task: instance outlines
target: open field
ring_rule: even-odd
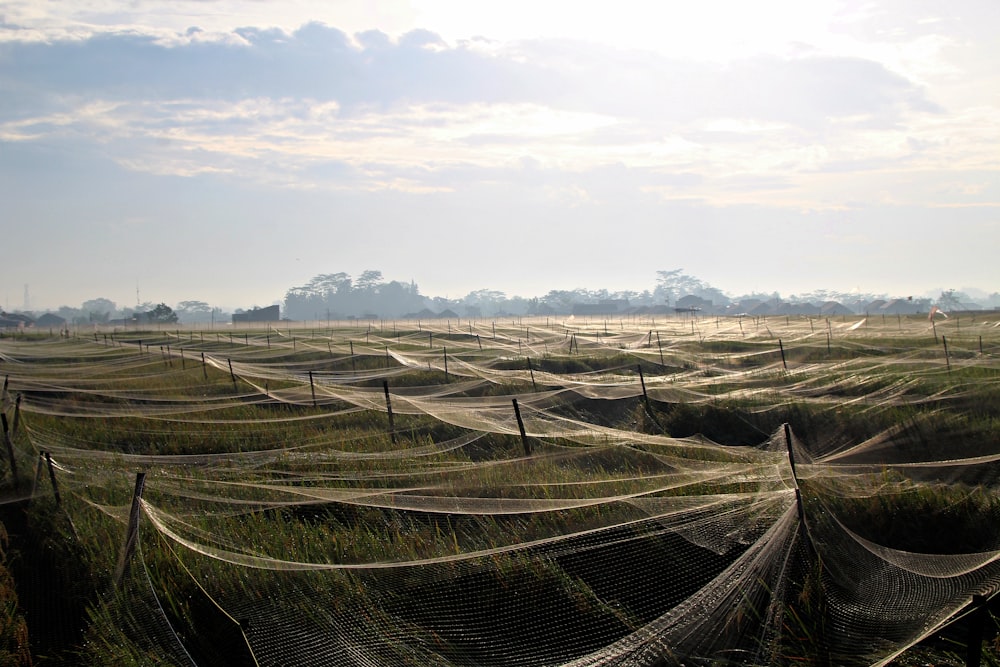
[[[0,358],[11,447],[2,455],[5,520],[23,558],[12,564],[38,664],[144,665],[637,665],[914,664],[920,650],[959,664],[1000,583],[1000,326],[999,314],[931,321],[925,318],[513,319],[291,323],[236,330],[97,330],[3,334]]]

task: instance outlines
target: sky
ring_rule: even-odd
[[[707,0],[700,2],[521,0],[485,3],[447,0],[303,0],[272,2],[230,0],[0,0],[0,285],[5,309],[47,308],[106,297],[119,305],[197,300],[230,308],[269,305],[318,274],[380,270],[386,280],[415,281],[424,295],[456,298],[482,288],[530,298],[555,289],[652,290],[659,270],[680,269],[728,293],[777,292],[785,296],[822,289],[905,296],[948,288],[1000,292],[1000,4],[993,0],[834,2]]]

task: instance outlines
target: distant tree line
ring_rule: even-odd
[[[365,270],[356,279],[344,272],[317,275],[304,285],[288,289],[284,298],[282,318],[299,321],[327,319],[429,317],[443,313],[472,318],[483,318],[503,316],[568,315],[587,305],[607,306],[610,313],[649,308],[672,309],[676,306],[691,306],[716,312],[738,308],[747,303],[791,303],[820,305],[834,301],[863,314],[866,305],[880,299],[889,299],[887,295],[823,290],[783,297],[778,293],[752,293],[731,297],[709,284],[678,269],[657,271],[653,288],[640,291],[595,289],[552,290],[536,297],[511,296],[494,289],[477,289],[459,298],[422,296],[416,282],[386,281],[380,270]],[[231,313],[199,300],[180,301],[173,309],[165,304],[146,303],[120,308],[106,297],[84,301],[79,308],[61,306],[55,313],[72,325],[107,324],[139,321],[155,323],[222,324],[231,322]],[[932,303],[945,311],[1000,307],[1000,293],[994,292],[978,303],[960,291],[946,289],[935,299],[912,299],[916,308]]]

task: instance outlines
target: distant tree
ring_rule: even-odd
[[[178,316],[170,307],[163,303],[160,303],[150,311],[148,311],[149,317],[149,321],[153,323],[178,323]]]
[[[572,312],[573,304],[578,302],[580,296],[577,291],[557,290],[551,290],[540,300],[558,313],[566,314]]]
[[[941,291],[937,304],[943,311],[959,310],[963,307],[963,302],[970,300],[965,294],[952,289]]]
[[[381,285],[383,278],[382,272],[378,270],[365,270],[356,281],[356,288],[363,291],[375,291]]]
[[[480,317],[484,316],[488,317],[504,310],[504,303],[507,298],[506,294],[502,291],[487,289],[480,289],[469,292],[466,296],[461,299],[462,306],[465,311],[479,313],[474,317]]]
[[[206,302],[194,300],[180,301],[176,307],[175,311],[180,321],[184,321],[185,323],[208,322],[212,320],[213,310],[211,306]]]
[[[117,308],[116,304],[111,300],[104,298],[97,298],[83,302],[81,307],[81,311],[89,322],[106,323]]]
[[[692,276],[683,273],[683,269],[675,269],[668,271],[657,271],[657,285],[653,293],[654,297],[664,303],[676,303],[677,299],[687,295],[697,296],[708,301],[712,301],[714,305],[726,305],[732,301],[722,291]],[[765,298],[781,298],[776,293]]]

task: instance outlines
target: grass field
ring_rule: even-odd
[[[31,637],[34,664],[369,665],[960,664],[971,636],[989,664],[997,664],[990,599],[1000,587],[1000,314],[927,318],[508,319],[284,324],[236,330],[80,330],[65,336],[19,332],[0,337],[0,366],[13,462],[4,455],[4,517],[17,557],[9,557],[23,614],[10,604],[7,626]]]

